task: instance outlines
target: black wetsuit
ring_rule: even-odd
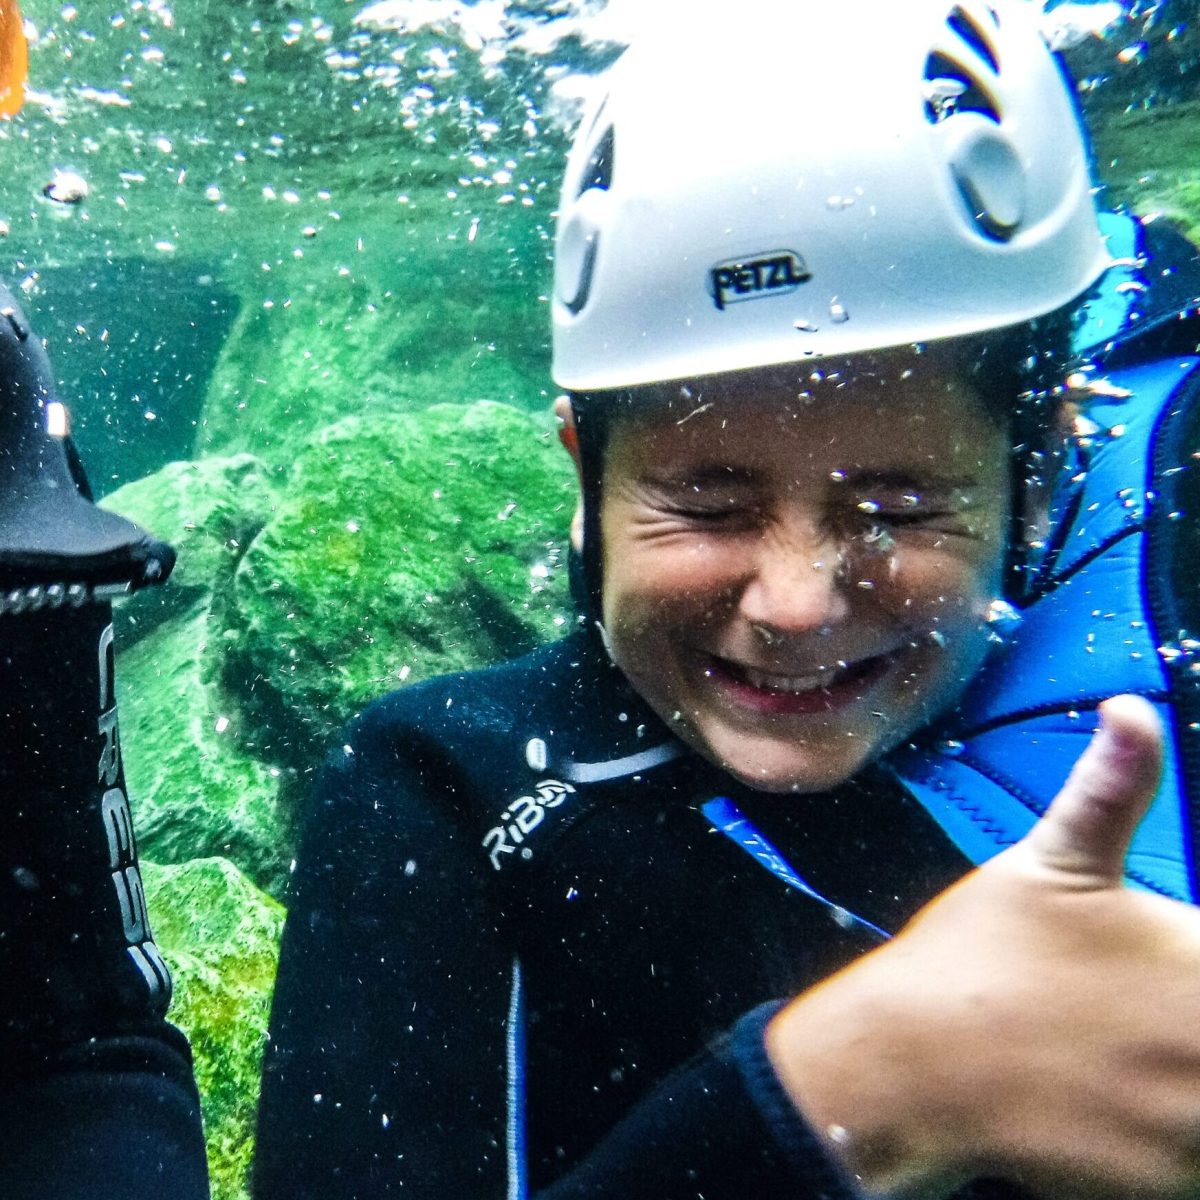
[[[0,287],[0,759],[0,1197],[10,1200],[197,1200],[208,1195],[200,1112],[187,1041],[165,1021],[171,981],[149,930],[122,767],[115,695],[111,608],[97,589],[144,584],[167,574],[174,555],[131,524],[94,508],[68,443],[47,433],[47,405],[55,398],[46,356],[6,292]]]
[[[841,908],[890,931],[962,873],[966,865],[930,818],[879,770],[831,794],[793,797],[753,793],[680,746],[582,632],[508,666],[431,681],[379,700],[353,725],[323,774],[298,857],[267,1056],[256,1180],[259,1200],[500,1197],[515,1196],[731,1200],[842,1195],[846,1186],[785,1099],[763,1055],[761,1034],[772,1003],[792,997],[875,943],[851,918],[788,884],[710,824],[700,806],[715,796],[729,797],[812,888]]]

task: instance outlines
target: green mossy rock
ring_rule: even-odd
[[[228,457],[211,457],[193,462],[173,462],[150,476],[125,485],[105,498],[102,506],[136,521],[155,536],[171,543],[178,553],[177,563],[167,586],[145,590],[122,602],[118,612],[118,645],[126,647],[154,630],[161,623],[201,603],[210,607],[213,597],[228,583],[244,550],[269,519],[277,498],[277,488],[265,463],[249,453]]]
[[[216,854],[231,859],[261,885],[277,892],[282,888],[287,836],[278,803],[282,771],[260,760],[244,737],[239,707],[220,682],[224,598],[241,555],[273,511],[277,496],[264,463],[249,455],[175,463],[110,495],[105,504],[175,545],[180,558],[167,586],[146,590],[122,603],[115,616],[119,659],[118,682],[127,771],[141,843],[151,859],[171,864]]]
[[[535,235],[511,220],[469,245],[464,238],[470,219],[460,218],[464,237],[429,254],[447,221],[440,208],[429,203],[388,236],[388,255],[381,261],[363,264],[348,246],[343,260],[355,262],[356,275],[339,278],[334,268],[344,230],[323,230],[307,254],[329,260],[328,282],[319,288],[311,282],[313,265],[274,272],[273,300],[244,307],[223,349],[204,405],[195,447],[200,454],[230,454],[250,449],[277,465],[289,465],[315,432],[344,418],[421,409],[436,401],[498,400],[528,410],[546,408],[549,376],[548,320],[538,313],[532,297],[550,286],[543,270],[532,280],[512,262],[511,239],[527,244]]]
[[[418,413],[347,419],[319,433],[300,456],[277,512],[238,565],[230,606],[231,633],[227,678],[275,738],[267,751],[301,769],[309,768],[341,724],[364,702],[402,683],[512,657],[561,632],[572,616],[567,585],[565,537],[574,503],[574,474],[547,423],[500,403],[480,402],[469,405],[438,405]]]
[[[203,605],[161,624],[130,647],[119,651],[117,677],[126,772],[141,849],[152,860],[170,864],[215,854],[232,860],[261,886],[281,895],[288,852],[288,825],[280,816],[279,793],[284,773],[257,760],[243,738],[238,709],[214,678],[218,647],[211,646],[212,617]]]
[[[205,1118],[213,1200],[241,1200],[248,1195],[249,1170],[252,1160],[260,1072],[283,917],[282,907],[258,889],[229,861],[209,857],[178,866],[159,866],[144,861],[143,875],[156,938],[172,971],[176,993],[169,1018],[183,1029],[191,1041]]]
[[[1111,186],[1112,198],[1125,202],[1141,214],[1159,212],[1177,221],[1182,231],[1194,241],[1200,240],[1200,100],[1118,113],[1103,121],[1096,130],[1097,157]]]

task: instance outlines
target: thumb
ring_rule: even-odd
[[[1157,714],[1147,700],[1123,694],[1105,701],[1099,708],[1101,723],[1052,805],[1024,842],[1045,868],[1072,876],[1077,886],[1120,886],[1125,857],[1134,831],[1156,793],[1162,764],[1162,730]]]

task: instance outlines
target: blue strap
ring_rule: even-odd
[[[835,903],[811,887],[772,844],[753,825],[732,800],[726,797],[715,797],[701,806],[701,811],[713,828],[727,837],[749,854],[762,866],[790,886],[827,908],[838,925],[847,929],[857,929],[867,933],[880,942],[890,940],[891,935],[880,927]]]

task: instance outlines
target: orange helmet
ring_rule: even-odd
[[[25,83],[28,71],[28,54],[22,19],[17,0],[0,0],[0,115],[12,116],[21,109],[25,95]]]

